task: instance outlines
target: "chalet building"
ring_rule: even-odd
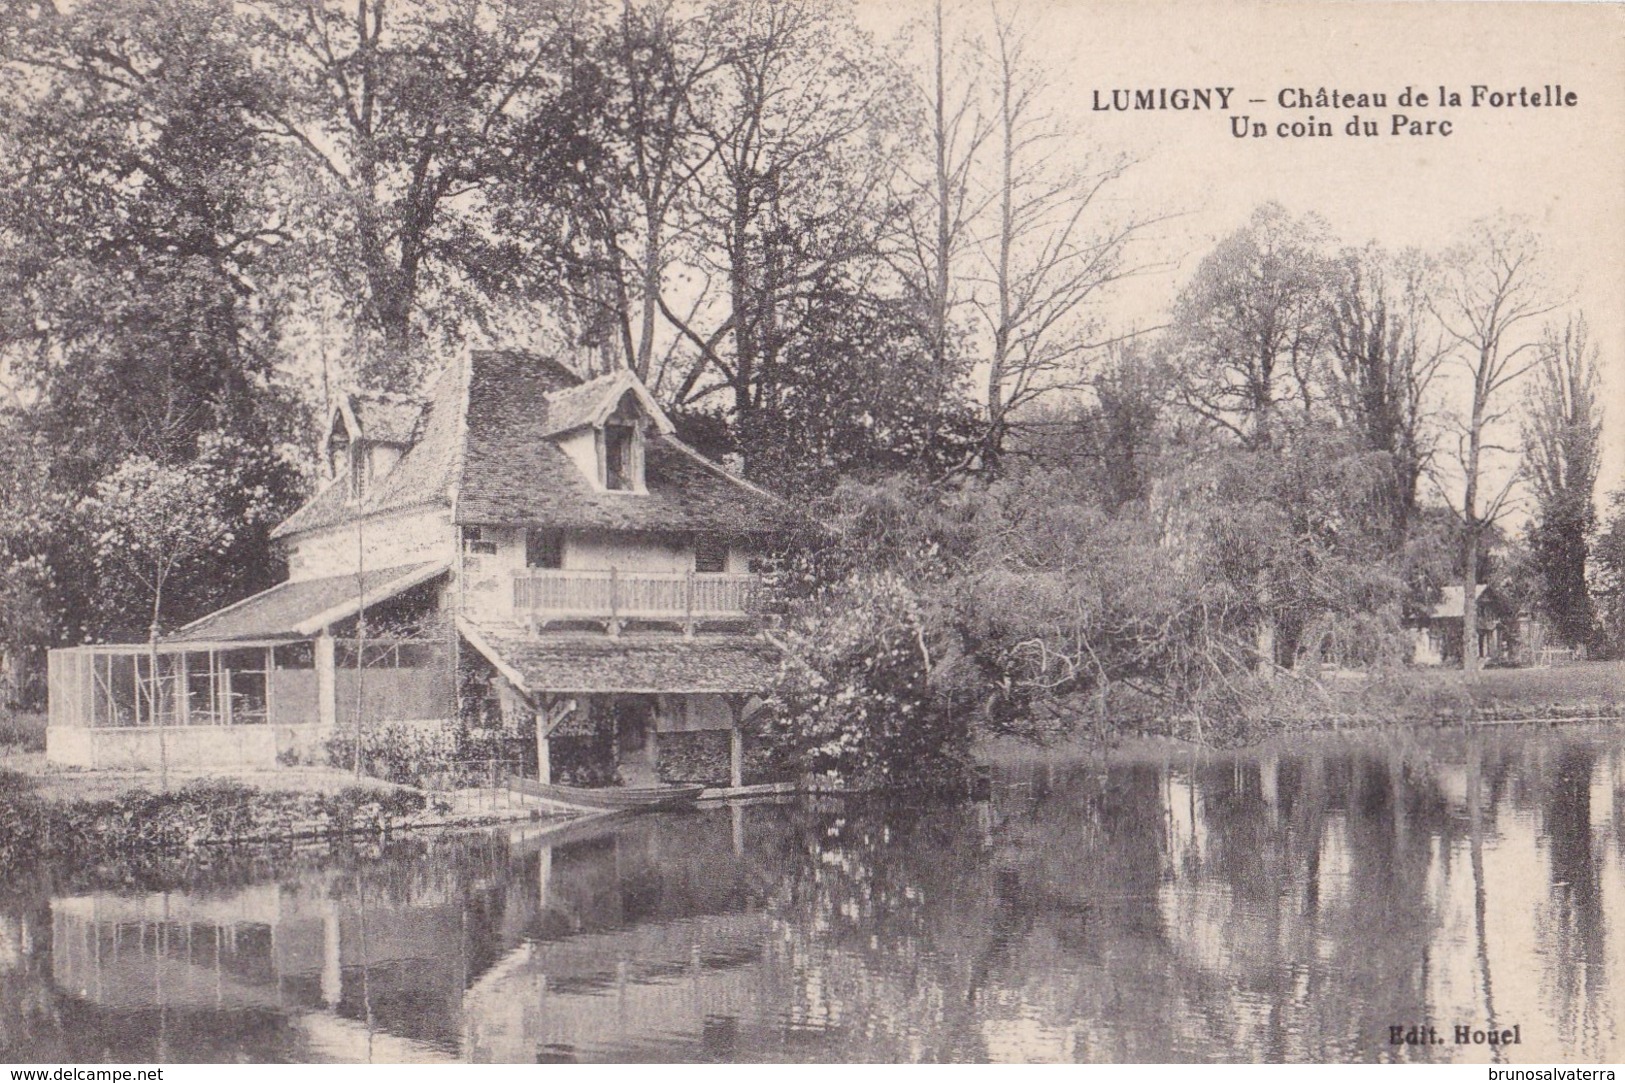
[[[1483,662],[1530,664],[1547,656],[1545,627],[1533,615],[1510,604],[1489,584],[1478,584],[1476,588],[1477,620],[1476,655]],[[1444,586],[1437,604],[1407,622],[1412,634],[1412,663],[1425,666],[1460,665],[1463,658],[1465,591],[1461,584]]]
[[[273,532],[287,550],[288,581],[189,624],[162,642],[155,668],[145,645],[79,647],[51,653],[48,758],[82,766],[156,765],[160,740],[171,765],[316,763],[328,738],[356,727],[446,720],[475,700],[535,741],[533,774],[548,782],[583,771],[583,756],[606,745],[623,782],[645,785],[664,763],[719,750],[736,785],[742,772],[739,722],[778,664],[759,633],[754,553],[783,516],[780,502],[684,444],[646,388],[627,371],[584,381],[554,361],[508,352],[481,352],[444,370],[425,401],[352,394],[333,409],[324,438],[329,483]]]

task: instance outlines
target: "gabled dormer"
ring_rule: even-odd
[[[414,401],[394,396],[352,393],[340,396],[332,411],[325,438],[325,457],[331,479],[343,486],[346,501],[362,502],[374,483],[386,476],[410,446],[421,407]]]
[[[554,440],[598,492],[640,495],[648,492],[646,477],[647,443],[652,436],[669,436],[675,431],[672,423],[643,384],[631,373],[623,370],[547,395],[545,437]]]

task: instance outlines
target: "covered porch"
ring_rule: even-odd
[[[758,637],[743,635],[678,636],[658,635],[611,637],[584,635],[530,636],[521,628],[458,620],[458,628],[467,644],[496,668],[506,729],[535,733],[535,779],[545,784],[646,786],[663,782],[704,782],[739,787],[747,774],[744,723],[759,705],[778,668],[773,650]]]

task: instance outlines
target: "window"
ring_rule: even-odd
[[[607,424],[604,430],[605,488],[612,491],[629,491],[636,488],[634,455],[635,429],[631,425]]]
[[[727,555],[727,546],[724,540],[712,535],[698,535],[695,539],[694,549],[695,557],[695,573],[714,574],[726,571]]]
[[[494,539],[485,537],[484,528],[477,526],[464,526],[462,530],[463,547],[466,552],[474,554],[493,555],[497,553],[497,544]]]
[[[365,496],[369,474],[369,458],[366,446],[357,440],[350,448],[350,480],[349,495],[352,500],[360,500]]]
[[[562,569],[563,543],[562,535],[556,531],[528,530],[526,536],[526,567],[536,569]]]
[[[329,463],[330,475],[336,479],[344,476],[348,468],[350,444],[348,434],[341,423],[335,423],[329,437]]]

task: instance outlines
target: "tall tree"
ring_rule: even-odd
[[[535,0],[354,0],[248,0],[247,8],[267,88],[261,111],[263,129],[289,151],[297,165],[284,176],[299,195],[306,236],[325,247],[318,258],[334,272],[334,288],[362,302],[358,342],[372,342],[362,376],[371,384],[408,389],[419,374],[411,356],[431,330],[457,334],[481,317],[483,292],[516,289],[537,269],[553,266],[489,227],[489,189],[514,153],[513,128],[526,112],[557,107],[575,11]],[[536,172],[544,161],[562,172],[580,151],[562,140],[523,148]],[[579,134],[570,125],[560,135]]]
[[[1594,592],[1601,642],[1605,651],[1612,657],[1625,656],[1625,487],[1611,491],[1605,521],[1593,547]]]
[[[994,6],[990,68],[993,100],[988,203],[992,222],[981,231],[982,263],[974,303],[990,340],[987,358],[985,464],[995,470],[1013,412],[1051,392],[1083,387],[1086,360],[1108,342],[1091,311],[1109,287],[1134,272],[1126,254],[1130,241],[1148,222],[1132,218],[1112,222],[1101,212],[1102,196],[1131,164],[1124,157],[1070,157],[1064,152],[1069,136],[1052,121],[1045,104],[1046,80],[1031,44],[1037,23],[1023,23],[1016,12]]]
[[[1567,320],[1561,329],[1548,325],[1538,348],[1533,384],[1527,397],[1524,427],[1525,455],[1537,505],[1532,533],[1534,560],[1541,584],[1540,606],[1565,645],[1580,646],[1592,640],[1595,622],[1586,576],[1587,555],[1596,520],[1593,492],[1598,474],[1602,416],[1598,392],[1598,356],[1583,315]]]
[[[706,165],[698,174],[684,241],[687,297],[669,288],[660,297],[660,309],[692,351],[693,361],[672,392],[679,404],[697,403],[715,392],[726,392],[736,424],[749,441],[758,414],[776,409],[788,344],[806,333],[814,296],[832,290],[843,280],[876,290],[880,249],[894,211],[891,189],[898,139],[896,77],[841,6],[828,0],[745,0],[720,6],[717,32],[726,61],[710,78],[694,115]]]
[[[1183,376],[1180,396],[1186,408],[1233,435],[1246,449],[1259,450],[1275,445],[1281,408],[1296,403],[1305,417],[1313,412],[1317,391],[1316,372],[1326,335],[1326,295],[1330,268],[1323,251],[1327,227],[1314,215],[1294,220],[1279,203],[1258,207],[1247,226],[1221,241],[1203,261],[1177,300],[1172,320]]]
[[[261,89],[228,4],[214,0],[139,1],[126,5],[16,5],[0,17],[0,76],[10,104],[0,122],[0,331],[13,372],[43,392],[89,472],[137,447],[163,458],[187,455],[199,432],[240,422],[271,368],[263,318],[273,306],[267,293],[289,236],[267,153],[252,120]]]
[[[1433,437],[1427,423],[1427,395],[1445,355],[1438,329],[1429,325],[1426,260],[1416,251],[1395,257],[1370,247],[1345,253],[1336,261],[1329,299],[1329,380],[1332,404],[1343,423],[1357,431],[1371,450],[1388,455],[1393,469],[1392,501],[1397,536],[1403,536],[1417,504],[1419,483],[1433,452]]]
[[[31,468],[10,473],[5,486],[30,511],[5,543],[30,589],[48,592],[49,643],[145,629],[140,604],[109,590],[88,562],[93,547],[83,519],[60,513],[76,504],[113,465],[137,454],[172,468],[193,461],[211,433],[234,438],[251,479],[227,503],[267,492],[285,508],[297,496],[299,477],[277,448],[299,425],[298,407],[277,379],[277,332],[285,297],[279,285],[292,241],[273,148],[263,139],[256,120],[265,91],[232,4],[219,0],[136,0],[127,4],[14,4],[0,11],[0,84],[9,100],[0,117],[0,357],[16,386],[15,408],[1,418],[11,446],[26,450]],[[198,613],[276,581],[277,565],[265,524],[240,523],[230,551],[173,595],[177,613]]]
[[[1502,516],[1520,471],[1516,448],[1500,443],[1499,431],[1514,407],[1506,400],[1511,387],[1536,363],[1530,355],[1539,343],[1530,327],[1554,307],[1545,298],[1538,267],[1539,244],[1527,225],[1517,220],[1484,219],[1472,225],[1465,240],[1449,253],[1433,309],[1451,343],[1451,359],[1466,384],[1467,413],[1452,418],[1456,441],[1453,458],[1462,488],[1459,503],[1451,501],[1462,530],[1462,583],[1464,594],[1463,668],[1474,672],[1479,666],[1477,643],[1478,607],[1476,603],[1480,553],[1486,532]],[[1484,486],[1494,459],[1500,456],[1508,457],[1500,487],[1486,500]]]
[[[255,502],[245,517],[230,514],[224,501],[228,493],[242,487],[243,479],[232,468],[241,459],[228,440],[205,438],[200,455],[188,463],[172,467],[141,455],[131,456],[101,480],[80,508],[93,532],[96,564],[112,577],[125,576],[142,591],[149,609],[147,671],[144,680],[138,670],[138,702],[144,691],[150,720],[159,727],[160,761],[163,786],[168,787],[168,758],[162,735],[166,677],[161,671],[158,651],[167,589],[177,574],[197,564],[204,556],[226,552],[238,523],[255,523],[273,510],[268,501]],[[170,703],[179,693],[177,675],[168,676]]]
[[[976,184],[992,125],[980,79],[983,74],[982,51],[949,23],[942,0],[936,0],[922,27],[927,67],[915,85],[925,112],[923,147],[919,162],[905,168],[900,178],[910,211],[899,220],[900,237],[894,261],[928,343],[933,367],[940,373],[948,373],[958,365],[954,350],[959,312],[964,303],[963,263],[973,243],[975,226],[988,206],[990,193]]]

